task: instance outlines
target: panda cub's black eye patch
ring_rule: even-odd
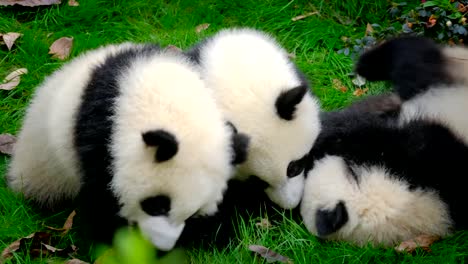
[[[298,159],[300,160],[291,161],[288,166],[287,169],[287,177],[291,178],[296,176],[300,174],[304,169],[304,160],[302,159]]]
[[[170,204],[171,202],[169,197],[164,195],[159,195],[147,198],[140,202],[140,205],[143,211],[152,216],[163,216],[168,215],[168,214],[170,210]]]

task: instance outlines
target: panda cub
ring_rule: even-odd
[[[63,200],[77,200],[81,216],[89,227],[87,234],[99,242],[110,242],[116,229],[127,224],[136,224],[158,249],[171,250],[184,227],[186,221],[192,215],[214,214],[233,171],[233,163],[242,161],[248,141],[246,135],[236,134],[221,114],[210,90],[206,88],[195,65],[181,54],[165,51],[154,45],[124,43],[117,45],[110,45],[85,53],[64,66],[47,79],[37,90],[25,117],[8,171],[7,180],[11,188],[45,207],[55,209]]]
[[[201,68],[201,74],[208,88],[212,90],[226,118],[232,122],[238,129],[249,136],[250,142],[246,162],[239,165],[237,179],[244,179],[252,175],[257,177],[267,185],[265,191],[271,200],[283,208],[293,208],[297,206],[302,196],[304,178],[303,173],[304,169],[303,158],[311,148],[320,130],[319,113],[319,102],[311,95],[308,83],[304,76],[289,58],[287,53],[274,38],[263,32],[247,28],[233,28],[223,30],[197,44],[186,52]]]
[[[468,228],[464,177],[468,172],[468,120],[464,117],[468,110],[468,69],[465,61],[468,57],[468,48],[439,46],[430,40],[419,37],[400,37],[388,41],[363,54],[356,65],[356,72],[371,81],[388,80],[392,82],[398,101],[393,94],[365,99],[347,109],[322,114],[322,131],[309,154],[308,163],[311,169],[307,176],[301,210],[304,223],[310,232],[323,238],[350,241],[362,245],[369,242],[378,245],[391,245],[424,234],[445,237],[455,230]]]

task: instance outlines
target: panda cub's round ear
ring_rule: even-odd
[[[304,97],[307,92],[308,88],[306,85],[300,85],[296,87],[282,92],[278,97],[275,103],[276,110],[280,118],[290,121],[294,118],[294,114],[296,110],[296,105],[300,103]]]
[[[161,130],[154,130],[146,132],[142,134],[143,141],[145,142],[147,146],[158,147],[155,156],[155,160],[158,162],[163,162],[168,160],[172,158],[178,151],[178,142],[173,134],[166,131],[159,129]]]

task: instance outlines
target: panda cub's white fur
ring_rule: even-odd
[[[316,214],[318,210],[333,211],[340,201],[345,204],[348,220],[337,232],[327,235],[327,239],[342,240],[363,245],[370,244],[390,246],[402,241],[413,238],[417,234],[440,235],[444,236],[449,234],[449,229],[452,225],[446,204],[440,198],[435,191],[419,189],[414,191],[409,191],[409,184],[404,180],[398,180],[396,176],[389,173],[386,168],[378,166],[361,167],[355,166],[355,172],[359,177],[359,183],[356,182],[342,157],[334,156],[327,156],[315,163],[313,170],[309,173],[301,206],[301,212],[304,224],[311,233],[318,234]]]
[[[9,166],[8,176],[8,184],[12,189],[25,195],[27,199],[32,199],[44,206],[52,208],[59,202],[75,198],[78,194],[81,184],[79,173],[79,166],[73,144],[74,118],[80,104],[83,92],[87,85],[94,67],[103,62],[107,57],[120,51],[134,47],[130,42],[119,45],[110,45],[92,51],[78,57],[66,64],[59,70],[47,77],[41,86],[37,88],[24,118]]]
[[[62,200],[72,200],[78,196],[83,212],[83,216],[91,226],[90,235],[99,237],[103,230],[110,231],[105,235],[112,235],[122,218],[129,223],[136,223],[158,249],[168,250],[173,247],[184,227],[185,220],[196,214],[211,214],[217,211],[217,205],[221,200],[228,181],[233,172],[232,160],[235,155],[232,144],[234,132],[227,124],[213,97],[212,91],[206,88],[196,67],[182,54],[162,51],[158,46],[127,44],[111,45],[84,54],[64,66],[50,77],[38,88],[24,120],[8,173],[8,184],[12,189],[45,206],[53,208]],[[105,237],[106,243],[112,237]]]
[[[347,108],[323,114],[322,132],[310,153],[309,160],[312,169],[308,175],[301,207],[301,215],[308,230],[321,237],[348,241],[363,245],[367,243],[389,246],[422,235],[444,237],[456,230],[468,229],[468,214],[466,208],[466,186],[463,179],[468,172],[468,120],[466,116],[468,109],[468,69],[465,61],[468,56],[468,48],[440,46],[428,38],[406,36],[389,40],[363,54],[357,63],[356,72],[370,81],[387,80],[392,82],[395,94],[378,97],[368,97]],[[384,105],[396,94],[401,99],[399,103],[390,103],[391,108]]]
[[[201,66],[202,77],[208,86],[213,92],[227,120],[231,121],[239,130],[246,133],[250,138],[247,161],[239,166],[238,178],[254,175],[269,184],[266,191],[272,201],[285,208],[294,208],[299,202],[302,194],[304,177],[302,173],[288,176],[288,166],[294,161],[300,160],[309,150],[321,129],[318,117],[319,109],[319,103],[309,92],[309,88],[306,80],[293,63],[289,60],[287,52],[270,36],[263,32],[246,28],[222,30],[206,40],[188,52]],[[303,94],[296,96],[296,100],[282,102],[286,94],[298,87],[297,91],[303,88]],[[289,112],[292,116],[282,117],[283,112]],[[299,161],[295,165],[302,166]],[[296,168],[299,172],[303,168]]]

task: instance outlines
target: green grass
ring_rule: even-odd
[[[386,24],[387,1],[379,0],[352,1],[322,0],[303,1],[257,0],[234,1],[228,0],[216,1],[212,0],[192,1],[187,0],[171,1],[144,1],[140,0],[114,1],[88,1],[82,0],[79,7],[68,7],[66,3],[56,6],[35,8],[7,7],[0,8],[0,32],[19,32],[23,34],[11,51],[0,45],[0,80],[15,68],[26,67],[30,72],[22,77],[21,85],[11,91],[0,91],[0,133],[16,133],[35,87],[49,74],[64,63],[48,56],[48,48],[56,38],[66,36],[75,38],[71,57],[104,44],[127,41],[144,42],[156,42],[162,45],[172,44],[184,48],[222,28],[234,26],[250,26],[272,33],[288,51],[295,54],[295,61],[310,79],[314,92],[319,98],[324,109],[333,109],[345,106],[356,98],[352,93],[356,89],[349,76],[353,63],[350,58],[335,52],[342,47],[341,36],[363,36],[367,23]],[[395,253],[392,249],[387,249],[368,247],[360,248],[344,243],[319,241],[307,232],[303,225],[285,216],[283,221],[276,222],[274,227],[264,230],[255,226],[256,218],[245,222],[239,228],[239,236],[230,246],[223,250],[204,251],[198,248],[186,252],[192,263],[256,263],[264,261],[247,251],[248,244],[261,244],[289,257],[296,263],[462,263],[468,262],[468,232],[461,232],[434,245],[430,254],[419,250],[413,255]],[[13,241],[36,231],[45,230],[45,225],[60,227],[70,212],[48,213],[42,212],[7,189],[2,176],[0,182],[0,248],[4,248]],[[57,246],[62,247],[72,243],[80,247],[78,257],[88,261],[92,258],[91,251],[74,228],[67,236],[58,239]],[[47,263],[47,257],[32,260],[28,254],[16,253],[12,263]],[[365,85],[369,94],[379,93],[387,89],[383,83]],[[0,175],[4,175],[8,160],[7,156],[0,156]],[[313,16],[293,22],[291,18],[309,12],[318,12]],[[194,27],[202,23],[210,23],[210,27],[198,35]],[[332,86],[335,78],[348,88],[344,93]]]

